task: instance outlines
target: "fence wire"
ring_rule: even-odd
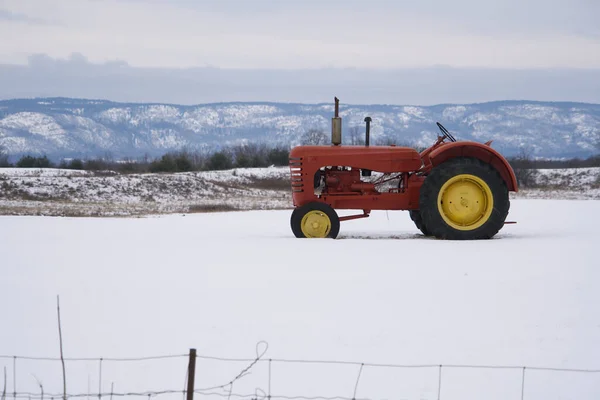
[[[269,400],[273,399],[290,400],[377,400],[369,397],[357,397],[361,377],[366,368],[414,369],[437,369],[437,400],[443,400],[443,370],[449,369],[508,370],[521,370],[520,399],[525,400],[526,371],[545,371],[592,374],[600,374],[600,369],[570,368],[543,366],[495,365],[443,364],[397,364],[375,363],[341,360],[292,359],[280,358],[265,358],[268,348],[268,342],[259,342],[256,346],[256,356],[252,358],[234,358],[203,355],[196,355],[195,359],[235,363],[249,363],[231,379],[222,384],[204,388],[195,388],[192,392],[200,397],[215,397],[246,400]],[[272,394],[272,366],[277,363],[287,364],[346,365],[358,367],[352,397],[340,396],[318,396]],[[45,393],[42,384],[36,380],[40,388],[39,392],[16,390],[18,360],[46,362],[46,361],[59,362],[61,358],[51,357],[0,355],[0,360],[9,360],[12,364],[13,391],[9,391],[6,375],[6,366],[4,370],[4,377],[1,400],[12,399],[49,400],[87,398],[109,399],[127,397],[143,397],[150,398],[168,395],[180,395],[185,399],[188,393],[186,389],[169,389],[149,391],[114,391],[112,384],[110,392],[102,392],[102,373],[103,363],[137,362],[183,358],[190,358],[190,354],[170,354],[163,355],[136,357],[75,357],[63,358],[67,362],[99,362],[99,384],[97,393]],[[234,391],[235,384],[252,370],[256,365],[268,363],[267,392],[257,388],[254,393],[239,393]]]

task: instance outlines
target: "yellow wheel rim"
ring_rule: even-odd
[[[331,223],[330,219],[324,212],[317,210],[312,210],[304,215],[301,221],[301,230],[305,237],[310,238],[323,238],[327,237],[331,229]]]
[[[493,195],[491,190],[485,181],[476,176],[468,174],[462,174],[449,179],[442,187],[439,193],[437,202],[439,211],[445,222],[453,228],[465,231],[477,229],[487,222],[493,210]]]

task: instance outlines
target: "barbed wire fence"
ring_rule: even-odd
[[[367,368],[406,369],[428,369],[437,372],[437,391],[435,400],[444,400],[444,372],[453,369],[511,370],[520,372],[520,397],[506,400],[527,400],[525,389],[527,384],[527,371],[546,371],[583,374],[597,374],[600,381],[600,369],[576,369],[570,368],[494,365],[438,364],[388,364],[335,360],[324,360],[269,358],[265,357],[268,347],[267,342],[259,342],[256,347],[256,358],[233,358],[197,355],[195,349],[190,349],[189,353],[143,357],[115,358],[105,357],[89,358],[75,358],[63,357],[66,363],[89,362],[98,363],[98,391],[92,394],[89,389],[86,393],[45,393],[42,383],[32,374],[40,388],[40,392],[18,391],[17,376],[20,361],[48,361],[61,362],[62,358],[8,355],[0,355],[0,361],[5,360],[12,365],[12,391],[7,380],[7,366],[3,368],[3,384],[0,400],[14,399],[47,400],[86,398],[110,399],[128,397],[145,397],[149,399],[169,395],[180,395],[183,400],[193,400],[195,393],[199,397],[215,396],[228,399],[258,400],[380,400],[375,397],[357,397],[358,391],[363,373]],[[298,395],[278,393],[272,393],[272,368],[278,364],[306,364],[340,366],[356,366],[357,374],[351,396]],[[168,388],[161,390],[137,391],[114,391],[114,382],[112,382],[110,393],[102,390],[102,380],[103,366],[107,363],[126,363],[156,360],[179,359],[189,359],[185,374],[185,383],[182,388]],[[194,387],[195,368],[196,360],[210,360],[231,363],[248,363],[235,377],[222,384],[210,387],[200,388]],[[238,382],[250,373],[257,364],[266,364],[267,370],[266,390],[258,388],[252,393],[238,393],[233,390]]]

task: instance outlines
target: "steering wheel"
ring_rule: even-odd
[[[456,142],[456,140],[443,125],[438,122],[436,122],[437,125],[440,130],[445,138],[447,138],[452,142]]]

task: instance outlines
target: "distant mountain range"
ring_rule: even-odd
[[[224,103],[189,106],[166,104],[140,104],[66,98],[38,98],[0,101],[0,144],[12,157],[27,154],[45,154],[52,158],[101,156],[109,153],[114,157],[137,157],[147,154],[153,156],[184,148],[191,150],[206,148],[214,149],[233,144],[256,142],[287,146],[300,144],[305,133],[313,128],[330,133],[330,121],[333,114],[333,104],[241,103]],[[479,104],[450,104],[429,106],[375,105],[341,105],[340,113],[343,118],[344,140],[349,141],[351,128],[356,127],[364,135],[364,117],[372,117],[372,141],[423,146],[431,144],[437,136],[436,121],[442,122],[459,140],[494,141],[493,147],[509,157],[525,149],[540,158],[586,157],[600,152],[600,105],[579,103],[516,101],[499,101]]]

